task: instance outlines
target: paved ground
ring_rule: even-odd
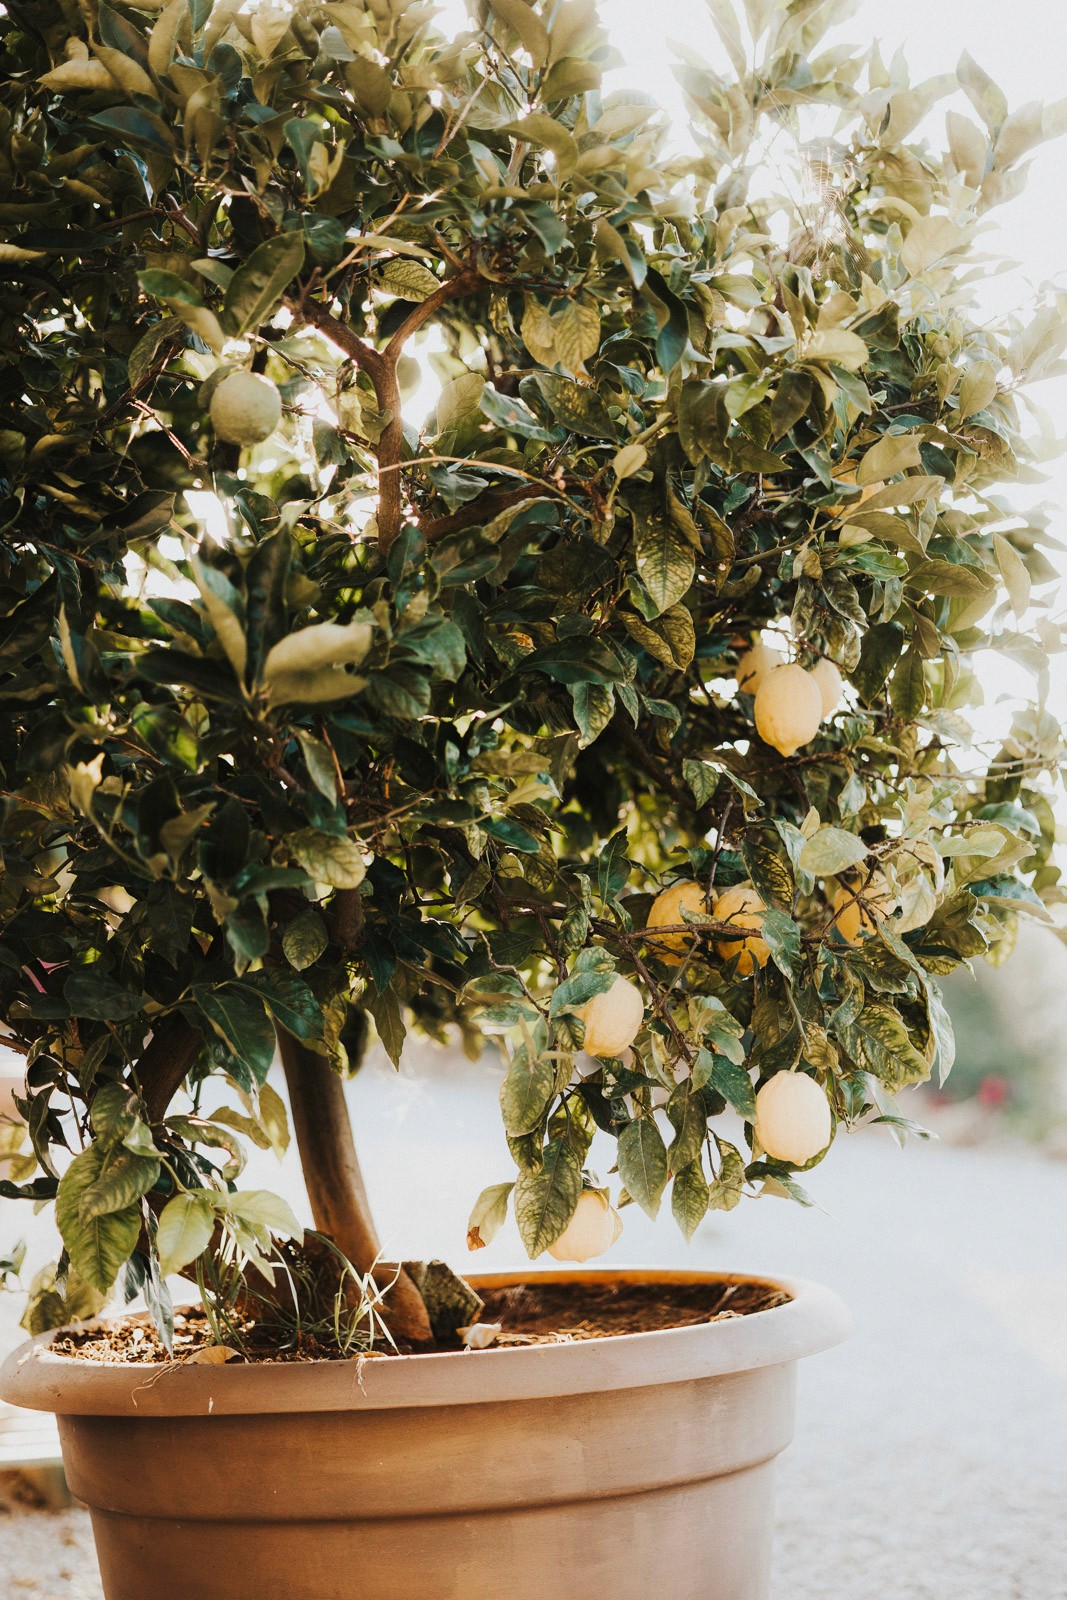
[[[818,1278],[842,1292],[854,1311],[857,1330],[848,1344],[802,1367],[797,1439],[781,1461],[775,1600],[1067,1600],[1067,1166],[1020,1150],[911,1145],[902,1154],[884,1132],[844,1141],[808,1183],[824,1210],[811,1212],[775,1199],[749,1205],[704,1227],[688,1252],[667,1217],[656,1227],[629,1211],[618,1264],[655,1262],[790,1273]],[[356,1118],[373,1133],[363,1136],[367,1174],[387,1226],[389,1252],[447,1254],[459,1265],[467,1206],[482,1185],[507,1176],[507,1159],[494,1117],[491,1088],[466,1064],[448,1064],[422,1080],[369,1071],[352,1093]],[[99,1600],[84,1514],[0,1514],[0,1594],[7,1600]],[[514,1234],[502,1237],[478,1259],[486,1269],[519,1263]],[[295,1191],[295,1172],[278,1173],[258,1158],[249,1180]]]

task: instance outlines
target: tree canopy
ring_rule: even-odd
[[[1067,335],[1055,304],[994,326],[973,308],[982,215],[1019,191],[1028,150],[1065,120],[1031,106],[1011,115],[993,80],[965,56],[956,75],[913,86],[904,63],[826,40],[842,0],[708,0],[726,73],[687,53],[677,73],[699,153],[673,155],[666,117],[640,93],[602,93],[609,48],[592,0],[478,0],[468,33],[443,38],[427,4],[393,0],[262,6],[8,0],[0,45],[0,518],[1,1018],[28,1061],[24,1106],[32,1152],[0,1194],[53,1197],[74,1274],[96,1295],[194,1260],[220,1226],[251,1257],[294,1226],[279,1201],[235,1188],[242,1138],[283,1145],[285,1111],[267,1081],[279,1028],[344,1070],[358,1061],[367,1013],[394,1061],[409,1029],[502,1039],[504,1128],[517,1173],[477,1201],[471,1240],[485,1243],[511,1203],[532,1256],[558,1240],[576,1207],[595,1130],[615,1135],[625,1195],[654,1214],[665,1192],[682,1231],[759,1190],[805,1197],[790,1162],[769,1155],[754,1132],[756,1090],[787,1070],[822,1086],[836,1126],[876,1118],[907,1130],[897,1092],[952,1065],[952,1038],[937,980],[964,960],[1006,953],[1015,919],[1059,895],[1049,797],[1063,738],[1043,700],[1057,631],[1030,591],[1052,577],[1044,520],[1015,513],[998,488],[1028,470],[1024,383],[1058,369]],[[802,669],[833,662],[843,679],[840,701],[791,755],[760,739],[737,663],[760,638]],[[974,737],[975,653],[990,649],[1032,672],[1036,701],[993,752]],[[641,992],[642,1024],[625,1055],[581,1057],[588,1003],[623,975]],[[260,374],[281,394],[279,426],[247,448],[212,399],[236,372]],[[973,112],[948,111],[949,151],[932,150],[915,129],[959,82]],[[742,883],[755,890],[759,956],[715,900]],[[645,929],[653,899],[682,879],[700,894],[657,933]],[[441,385],[429,416],[411,409],[430,369]]]

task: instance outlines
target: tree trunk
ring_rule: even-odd
[[[381,1250],[359,1164],[341,1078],[322,1057],[283,1032],[279,1032],[279,1045],[288,1087],[293,1124],[316,1229],[330,1238],[360,1274],[373,1273],[380,1286],[393,1281],[386,1298],[385,1320],[393,1335],[424,1344],[433,1336],[423,1299],[405,1271],[381,1266]]]

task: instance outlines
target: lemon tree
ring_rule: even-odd
[[[1059,633],[1042,597],[1052,574],[1043,515],[1015,511],[1003,487],[1030,465],[1027,383],[1061,369],[1067,334],[1051,291],[1025,314],[992,321],[971,303],[984,218],[1019,189],[1029,148],[1063,129],[1063,108],[1010,110],[978,64],[914,86],[904,64],[840,42],[845,0],[718,4],[677,71],[699,155],[675,155],[664,115],[640,92],[601,87],[611,48],[591,0],[475,0],[466,32],[447,38],[413,0],[279,5],[44,0],[10,7],[0,37],[0,766],[0,1020],[27,1065],[20,1103],[32,1152],[0,1195],[55,1203],[66,1254],[39,1316],[143,1288],[166,1330],[164,1270],[219,1276],[285,1254],[308,1284],[326,1259],[278,1200],[239,1181],[247,1142],[283,1150],[291,1133],[270,1070],[278,1048],[316,1222],[362,1274],[379,1259],[341,1091],[373,1031],[395,1061],[410,1030],[503,1053],[501,1181],[475,1201],[469,1239],[481,1245],[513,1214],[530,1253],[591,1254],[615,1236],[608,1196],[695,1229],[706,1212],[762,1191],[804,1197],[793,1174],[859,1121],[910,1127],[899,1091],[952,1065],[953,1044],[938,981],[960,962],[1006,955],[1017,922],[1060,899],[1050,799],[1064,749],[1043,694]],[[1036,690],[991,742],[972,718],[977,652],[1009,658]],[[391,1276],[385,1314],[412,1339],[431,1331],[417,1272]],[[797,181],[770,184],[763,158],[770,141]]]

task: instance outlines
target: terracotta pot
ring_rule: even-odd
[[[0,1396],[21,1405],[57,1412],[70,1489],[91,1507],[106,1600],[473,1600],[767,1600],[771,1559],[774,1459],[792,1437],[796,1360],[842,1340],[850,1322],[841,1301],[820,1286],[774,1279],[794,1296],[786,1306],[717,1323],[585,1342],[340,1363],[156,1367],[73,1361],[51,1354],[47,1335],[14,1352],[0,1372]],[[722,1282],[717,1273],[637,1272],[548,1272],[551,1282]],[[492,1286],[529,1281],[530,1272],[475,1279]]]

